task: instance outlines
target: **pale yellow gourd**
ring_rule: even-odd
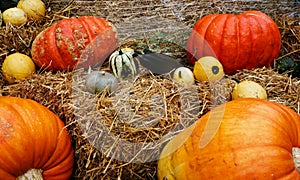
[[[267,93],[265,89],[259,84],[253,81],[248,80],[244,80],[244,81],[239,82],[234,88],[231,95],[232,95],[232,99],[245,98],[254,98],[267,99]]]
[[[2,15],[3,20],[5,24],[9,24],[13,25],[18,26],[24,25],[27,21],[27,16],[25,12],[21,9],[16,7],[14,8],[10,8],[4,11]]]
[[[3,63],[2,68],[2,73],[6,80],[10,83],[16,82],[14,81],[16,80],[20,80],[24,79],[35,72],[36,70],[35,65],[31,58],[28,56],[24,54],[20,53],[15,53],[6,57]]]
[[[17,7],[21,9],[27,14],[28,18],[36,20],[38,20],[42,19],[45,15],[46,11],[46,7],[43,1],[39,0],[20,0],[17,5]]]
[[[175,81],[184,86],[189,86],[193,85],[195,81],[193,73],[189,68],[185,67],[180,67],[178,68],[174,71],[173,78]]]

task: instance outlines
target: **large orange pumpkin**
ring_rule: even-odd
[[[277,179],[286,179],[293,180],[300,179],[300,175],[295,167],[293,155],[298,158],[294,158],[299,164],[300,130],[300,116],[294,111],[286,106],[277,103],[255,98],[243,98],[229,102],[217,107],[213,112],[222,114],[222,122],[219,129],[213,139],[205,146],[200,149],[199,142],[205,126],[208,120],[221,120],[214,116],[210,117],[211,112],[203,116],[194,124],[182,132],[167,144],[164,148],[161,154],[161,158],[158,163],[158,175],[160,180],[172,180],[176,179],[185,180],[205,179],[209,180],[228,179],[254,179],[258,180]],[[293,149],[298,152],[293,154]]]
[[[247,11],[238,15],[230,14],[212,14],[205,16],[197,21],[188,40],[186,49],[189,62],[194,64],[196,60],[204,56],[214,56],[219,59],[223,66],[226,74],[232,74],[241,69],[250,69],[258,67],[267,66],[271,65],[280,52],[281,42],[281,36],[277,25],[269,16],[259,11]]]
[[[117,47],[117,34],[113,24],[102,18],[98,18],[93,16],[84,16],[77,18],[69,18],[61,20],[46,29],[40,33],[38,35],[33,42],[31,52],[32,58],[38,66],[51,70],[71,70],[75,68],[85,68],[103,63],[103,62]]]
[[[71,139],[62,121],[52,112],[42,105],[32,100],[14,97],[2,97],[0,99],[0,147],[1,151],[0,156],[0,179],[10,180],[14,180],[18,177],[25,176],[29,179],[33,179],[35,177],[42,177],[46,180],[66,180],[71,177],[74,159],[74,153],[71,144]]]

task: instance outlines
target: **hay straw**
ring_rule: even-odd
[[[239,72],[233,76],[233,77],[237,78],[241,80],[252,80],[260,84],[265,88],[267,92],[268,98],[271,101],[277,102],[288,106],[293,109],[297,112],[299,113],[299,98],[300,90],[299,86],[300,80],[297,78],[291,78],[291,76],[287,74],[280,74],[274,71],[274,69],[268,68],[258,68],[260,69],[248,70],[244,70]]]
[[[24,97],[36,100],[50,109],[60,116],[66,123],[73,140],[76,160],[74,178],[79,179],[156,179],[156,161],[151,162],[147,162],[151,156],[159,155],[159,151],[170,138],[178,132],[174,132],[169,136],[163,137],[177,126],[184,128],[194,121],[194,118],[200,117],[212,108],[212,92],[208,82],[198,82],[194,87],[196,91],[188,91],[183,87],[180,86],[167,77],[159,77],[147,74],[132,81],[126,82],[121,82],[115,94],[109,94],[106,90],[96,95],[90,94],[85,90],[84,81],[84,77],[88,73],[82,70],[77,70],[81,72],[63,73],[41,72],[25,80],[12,85],[5,86],[1,91],[1,95]],[[273,69],[267,68],[259,68],[251,70],[244,70],[239,72],[225,81],[225,88],[217,85],[220,98],[230,100],[228,96],[224,98],[223,93],[230,93],[236,82],[229,79],[232,77],[242,80],[252,80],[261,84],[267,91],[269,100],[284,104],[299,112],[299,80],[288,76],[276,73]],[[109,129],[111,133],[118,137],[122,134],[122,139],[137,143],[141,142],[145,143],[163,139],[153,147],[158,151],[149,151],[150,148],[146,147],[141,148],[145,153],[136,158],[137,153],[129,147],[123,146],[123,149],[118,149],[119,142],[112,139],[108,139],[105,134],[100,134],[103,129],[103,125]],[[153,108],[151,116],[160,118],[158,121],[154,118],[144,119],[140,124],[129,118],[123,118],[134,116],[138,119],[145,114],[149,114],[151,108],[151,104],[158,107],[156,112]],[[189,99],[196,99],[199,101],[188,108],[180,99],[180,94]],[[90,131],[86,131],[81,125],[87,126],[87,121],[94,122],[93,126],[88,126]],[[129,108],[133,114],[128,115],[128,111],[122,111],[122,108]],[[100,146],[105,147],[107,151],[103,152],[98,150]],[[79,85],[74,86],[74,79],[76,75],[81,75],[75,80]],[[162,96],[154,96],[154,101],[149,101],[154,94],[162,94]],[[99,114],[90,113],[93,109],[99,111]],[[110,140],[114,146],[108,147],[108,140]],[[85,100],[88,96],[93,99],[93,102]],[[129,103],[129,105],[124,107],[119,104]],[[181,106],[188,111],[179,110]],[[127,98],[119,98],[124,97],[129,94],[131,95]],[[93,143],[90,138],[95,138]],[[117,159],[127,160],[123,162]],[[159,97],[164,97],[161,101]]]
[[[168,77],[158,77],[147,73],[133,81],[121,82],[118,89],[112,94],[104,91],[96,95],[88,93],[85,89],[84,82],[87,72],[80,70],[73,72],[54,72],[40,71],[24,80],[10,85],[0,75],[0,95],[5,96],[14,96],[33,99],[44,105],[55,113],[65,122],[73,141],[73,146],[75,150],[75,161],[73,179],[157,179],[156,161],[147,162],[151,156],[157,156],[166,142],[182,129],[207,112],[216,105],[230,100],[230,93],[235,84],[231,77],[241,80],[252,80],[259,83],[266,89],[269,100],[287,105],[299,113],[299,83],[299,79],[293,78],[286,74],[279,74],[272,68],[258,68],[251,70],[243,70],[214,86],[214,92],[208,82],[197,82],[192,91],[175,83]],[[106,18],[114,23],[122,22],[125,10],[132,12],[132,7],[125,3],[118,3],[119,9],[108,1],[50,1],[46,2],[48,10],[46,16],[42,22],[29,22],[22,27],[4,26],[0,27],[0,66],[4,57],[13,52],[20,52],[30,56],[30,47],[33,40],[38,33],[58,20],[72,16],[87,15],[94,15]],[[300,25],[293,8],[284,3],[276,13],[274,6],[279,2],[267,1],[258,3],[250,1],[199,1],[197,5],[192,0],[182,12],[183,22],[191,28],[197,19],[209,13],[239,12],[253,7],[265,11],[274,18],[281,31],[283,45],[279,58],[289,56],[297,60],[295,54],[299,54],[299,43]],[[140,50],[149,48],[158,52],[166,53],[180,59],[185,59],[185,52],[183,47],[173,41],[166,41],[166,33],[145,34],[138,39],[129,41],[121,45]],[[134,143],[147,143],[160,140],[153,148],[158,151],[149,151],[149,146],[140,147],[144,152],[139,155],[128,146],[118,149],[120,143],[114,139],[108,139],[104,133],[100,134],[104,126],[115,136]],[[142,12],[145,17],[161,14],[169,18],[175,14],[171,6],[166,6],[166,9],[147,6]],[[135,8],[136,12],[149,2],[154,4],[163,1],[135,1]],[[99,147],[106,147],[105,152],[100,151]],[[111,141],[112,146],[108,146],[107,140]],[[90,113],[96,110],[100,113]],[[89,132],[85,127],[90,127]],[[123,162],[117,159],[127,160]]]
[[[82,127],[87,129],[86,135],[93,141],[95,146],[99,148],[110,144],[106,150],[109,156],[116,156],[109,153],[116,153],[116,151],[121,144],[115,144],[116,139],[101,137],[106,135],[100,134],[96,136],[97,132],[103,133],[104,130],[103,125],[109,129],[109,133],[113,135],[134,143],[145,143],[145,146],[140,144],[134,147],[139,149],[141,154],[136,157],[136,153],[130,154],[132,152],[137,151],[132,149],[131,144],[127,147],[123,146],[124,152],[117,152],[119,156],[114,158],[129,162],[135,161],[142,162],[150,161],[146,158],[151,158],[147,149],[146,143],[160,140],[163,142],[156,144],[152,144],[150,148],[159,149],[161,147],[152,147],[157,145],[160,146],[164,143],[163,137],[179,123],[181,127],[186,127],[199,118],[196,110],[199,106],[198,104],[199,100],[194,98],[197,93],[196,87],[194,87],[195,92],[187,91],[184,87],[180,87],[170,79],[149,75],[145,75],[145,77],[141,76],[132,81],[121,81],[117,90],[108,96],[106,90],[95,97],[87,92],[84,87],[77,84],[73,91],[74,97],[73,98],[77,111],[74,112],[80,120],[77,121],[83,126],[89,127]],[[78,77],[75,82],[84,83],[81,79],[85,77],[84,73],[79,73]],[[104,144],[98,142],[94,142],[95,139],[105,139]],[[164,137],[164,139],[169,139],[178,132],[172,132],[169,137]],[[109,140],[114,142],[108,143]],[[153,153],[160,153],[158,151]]]

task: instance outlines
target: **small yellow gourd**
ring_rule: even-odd
[[[10,8],[4,11],[2,15],[4,23],[7,24],[11,23],[9,24],[13,25],[20,26],[26,23],[27,21],[27,16],[25,12],[21,9],[16,7],[12,8]]]
[[[30,75],[35,72],[36,68],[35,69],[35,65],[30,57],[24,54],[20,53],[15,53],[6,57],[3,63],[2,68],[2,72],[6,80],[10,83],[14,83],[16,79],[17,80],[20,80],[24,79]]]
[[[195,77],[198,81],[216,81],[220,80],[225,76],[222,64],[219,61],[219,60],[211,56],[206,56],[199,59],[195,62],[193,73],[194,73]]]
[[[239,82],[234,88],[231,95],[233,100],[240,98],[254,98],[267,99],[267,94],[265,89],[259,84],[253,81],[248,80],[244,80],[244,81]]]
[[[17,5],[17,7],[21,9],[27,14],[28,18],[36,20],[38,20],[42,19],[45,15],[46,11],[46,7],[43,1],[39,0],[20,0]]]

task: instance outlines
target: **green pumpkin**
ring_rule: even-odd
[[[134,50],[130,48],[123,48],[121,49],[116,51],[112,53],[109,59],[110,69],[115,76],[119,79],[124,79],[129,78],[133,79],[137,74],[138,70],[138,64],[136,60],[135,60],[133,56],[134,54]]]
[[[102,91],[106,88],[108,88],[108,92],[112,92],[113,91],[117,88],[118,84],[118,82],[117,78],[110,73],[105,71],[93,71],[87,75],[86,82],[85,84],[88,91],[93,94],[98,93]]]
[[[284,57],[284,58],[276,60],[275,65],[275,69],[280,73],[288,73],[292,75],[294,77],[300,77],[300,63],[296,61],[292,58],[288,57]]]

